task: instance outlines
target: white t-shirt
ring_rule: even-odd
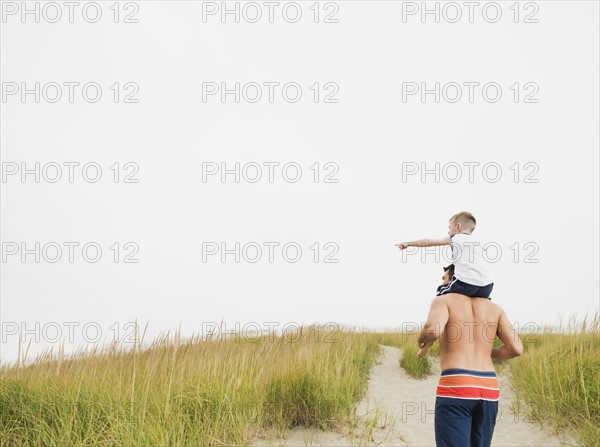
[[[452,235],[451,242],[453,263],[455,267],[454,276],[461,281],[476,286],[484,286],[494,282],[488,267],[488,263],[483,256],[483,246],[477,239],[468,234],[462,233]]]

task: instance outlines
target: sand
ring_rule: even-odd
[[[297,428],[286,431],[281,437],[274,433],[267,434],[261,439],[255,440],[251,447],[341,446],[435,446],[434,429],[434,415],[435,391],[439,377],[439,360],[431,357],[434,374],[422,380],[414,379],[408,376],[400,366],[401,349],[382,345],[383,353],[371,371],[366,397],[358,404],[357,411],[358,420],[355,428],[345,428],[346,433],[303,428]],[[508,372],[503,371],[498,374],[501,391],[497,421],[491,446],[546,446],[577,445],[571,436],[561,439],[528,420],[523,410],[513,411],[514,394],[510,388]]]

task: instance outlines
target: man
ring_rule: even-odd
[[[427,321],[418,339],[420,350],[418,356],[423,357],[434,341],[440,339],[440,357],[441,375],[436,392],[435,413],[435,437],[437,447],[490,446],[498,409],[498,401],[500,392],[492,359],[508,359],[521,355],[523,351],[521,340],[501,307],[486,298],[474,297],[453,293],[438,296],[432,302]],[[493,349],[496,334],[503,343],[503,346]]]
[[[442,294],[442,290],[446,285],[450,283],[451,279],[454,275],[454,264],[450,264],[449,266],[445,267],[443,267],[444,273],[442,277],[442,283],[437,289],[437,294],[438,296]]]

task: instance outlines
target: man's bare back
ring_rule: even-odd
[[[502,308],[498,305],[485,298],[474,298],[458,294],[446,294],[437,297],[432,302],[429,317],[421,335],[420,341],[429,344],[439,337],[440,345],[440,366],[442,370],[453,368],[460,368],[481,371],[494,371],[492,358],[508,359],[522,354],[522,344],[516,332],[512,327]],[[500,348],[493,349],[493,344],[497,334],[504,345]]]
[[[500,307],[486,298],[471,298],[464,295],[452,294],[439,296],[448,308],[449,316],[446,326],[440,337],[440,366],[442,370],[452,368],[460,368],[483,371],[493,371],[494,367],[491,356],[493,345],[502,311]]]

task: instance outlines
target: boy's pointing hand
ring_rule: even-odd
[[[401,243],[395,244],[395,246],[396,246],[401,250],[406,249],[408,247],[408,243],[403,242]]]

